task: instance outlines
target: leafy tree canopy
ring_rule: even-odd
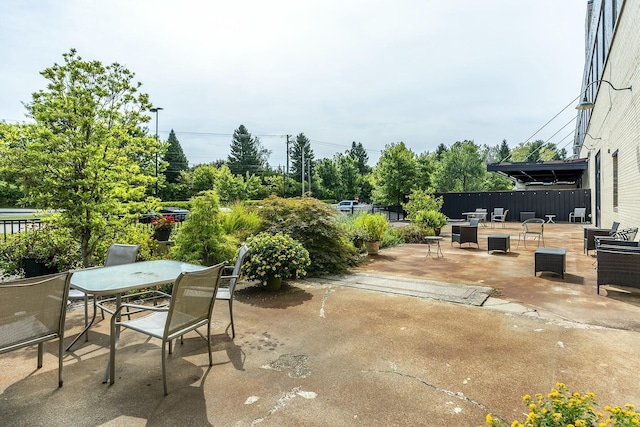
[[[434,179],[437,191],[444,192],[478,191],[483,189],[483,181],[485,176],[486,170],[483,157],[480,153],[479,147],[472,141],[457,141],[448,151],[443,153],[441,162],[439,164]]]
[[[98,61],[85,61],[72,49],[63,55],[63,63],[53,65],[40,73],[48,82],[46,89],[33,93],[31,102],[25,104],[29,116],[34,119],[35,124],[8,125],[0,123],[0,149],[3,167],[13,175],[22,187],[27,204],[36,208],[61,210],[61,225],[68,227],[80,242],[84,266],[90,266],[96,245],[105,235],[108,221],[116,221],[119,216],[144,211],[155,203],[153,199],[145,200],[145,189],[153,183],[155,178],[150,174],[160,145],[155,139],[145,136],[140,126],[150,120],[147,112],[151,106],[148,95],[139,92],[141,83],[133,83],[134,73],[117,63],[105,66]]]
[[[403,142],[388,144],[382,152],[380,159],[374,172],[374,179],[375,185],[373,193],[374,200],[379,203],[391,205],[398,205],[403,202],[405,198],[413,189],[416,176],[416,157],[412,150],[407,148]]]

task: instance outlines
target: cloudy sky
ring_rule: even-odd
[[[11,122],[25,121],[23,103],[47,84],[38,72],[62,60],[62,54],[74,47],[83,59],[122,64],[134,72],[155,106],[165,108],[158,116],[159,135],[164,141],[173,128],[191,164],[200,164],[227,157],[232,133],[242,123],[272,152],[268,162],[273,166],[285,165],[286,135],[305,134],[310,140],[317,160],[347,150],[353,141],[363,143],[374,166],[386,144],[402,141],[416,153],[434,150],[441,143],[448,145],[465,139],[493,146],[506,139],[512,148],[532,137],[553,142],[571,152],[574,109],[569,107],[534,137],[534,133],[579,96],[584,60],[584,25],[587,0],[233,0],[184,1],[146,0],[3,0],[0,4],[0,45],[2,56],[0,71],[0,120]],[[148,126],[155,133],[155,115]]]

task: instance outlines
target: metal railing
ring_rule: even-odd
[[[30,218],[26,219],[0,219],[0,229],[2,230],[4,240],[6,243],[7,235],[20,233],[29,229],[39,229],[42,225],[41,218]]]

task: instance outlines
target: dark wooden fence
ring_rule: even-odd
[[[586,220],[591,222],[591,189],[546,190],[509,191],[477,192],[449,193],[436,194],[444,199],[442,211],[448,218],[464,218],[463,212],[474,211],[478,208],[486,208],[488,213],[487,220],[495,207],[508,209],[507,221],[521,221],[520,212],[533,212],[534,217],[545,219],[545,215],[550,214],[556,215],[554,221],[567,222],[570,213],[577,207],[586,208]]]

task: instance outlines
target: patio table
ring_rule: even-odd
[[[89,294],[96,296],[115,295],[116,310],[120,308],[122,295],[129,291],[142,289],[171,283],[175,281],[181,273],[202,270],[205,266],[186,263],[173,260],[155,260],[151,261],[144,261],[127,264],[78,270],[74,272],[71,278],[71,286]],[[108,365],[102,382],[107,383],[109,371]],[[118,329],[115,334],[120,334]],[[116,335],[116,346],[118,339]],[[91,322],[87,327],[91,326]],[[72,343],[67,349],[71,347]]]
[[[481,212],[476,211],[472,212],[465,212],[461,213],[467,217],[467,221],[469,221],[474,218],[477,218],[482,225],[486,227],[486,220],[487,212]]]

